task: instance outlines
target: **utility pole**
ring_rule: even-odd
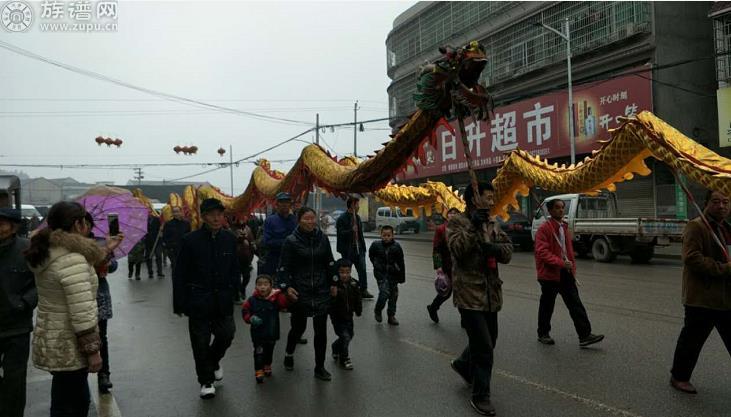
[[[230,178],[231,196],[234,196],[233,175],[233,160],[232,149],[232,145],[229,146],[230,167]]]
[[[357,120],[358,102],[356,99],[354,106],[354,122],[353,126],[354,138],[354,157],[358,158],[357,157],[357,129],[358,131]]]
[[[543,23],[537,22],[533,25],[541,27],[557,35],[561,38],[566,41],[567,68],[568,94],[569,133],[570,137],[571,153],[571,164],[575,164],[575,131],[573,105],[572,78],[571,51],[571,44],[570,21],[568,17],[564,21],[564,28],[560,31]]]
[[[142,174],[142,168],[138,167],[136,168],[134,168],[135,174],[134,179],[137,180],[137,184],[138,186],[141,185],[141,181],[144,177]]]

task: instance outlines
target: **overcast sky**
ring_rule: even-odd
[[[114,33],[65,33],[41,31],[40,4],[33,3],[34,20],[27,32],[13,33],[0,29],[0,40],[50,59],[99,73],[134,85],[223,106],[296,120],[314,121],[317,111],[323,124],[353,121],[353,101],[359,99],[361,120],[388,116],[385,40],[395,17],[415,2],[124,2],[118,4],[118,31]],[[165,100],[65,70],[0,48],[0,164],[142,163],[206,162],[224,160],[215,152],[232,144],[234,159],[245,157],[310,128],[305,125],[274,123],[243,116],[205,110]],[[85,182],[109,181],[124,185],[133,175],[132,170],[93,170],[45,168],[21,168],[27,175],[53,178],[70,176]],[[353,130],[339,129],[323,133],[324,145],[341,155],[353,152]],[[144,168],[145,180],[174,179],[209,169],[201,166]],[[387,130],[371,130],[358,134],[358,154],[370,153],[389,138]],[[296,159],[305,143],[294,142],[262,155],[271,160]],[[234,194],[240,194],[248,183],[254,164],[243,164],[234,170]],[[193,181],[208,181],[229,192],[228,168],[189,179]],[[100,135],[125,140],[120,149],[97,146],[93,139]],[[175,155],[173,146],[197,145],[199,149],[197,156]],[[288,170],[292,162],[272,164],[275,169]],[[386,122],[365,126],[369,128],[387,128]],[[314,133],[301,139],[311,142]]]

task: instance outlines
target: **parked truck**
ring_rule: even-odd
[[[613,193],[594,196],[575,194],[566,194],[548,197],[541,204],[534,217],[531,229],[533,240],[538,229],[549,217],[545,204],[549,200],[560,199],[565,202],[565,218],[573,235],[573,244],[577,256],[584,257],[591,253],[594,259],[600,262],[611,262],[619,255],[628,254],[634,262],[645,263],[652,259],[656,246],[667,246],[674,242],[682,241],[682,236],[687,220],[634,217],[617,217],[617,203]]]

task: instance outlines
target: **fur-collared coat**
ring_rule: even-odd
[[[33,363],[37,368],[49,371],[72,371],[88,367],[87,356],[98,351],[100,346],[97,322],[98,318],[96,297],[98,282],[94,266],[105,259],[105,253],[93,240],[76,234],[55,230],[50,235],[50,244],[49,257],[39,265],[30,269],[34,272],[38,294],[38,302],[37,317],[33,335]]]
[[[471,220],[466,215],[455,215],[448,223],[448,245],[452,258],[453,300],[456,307],[463,309],[496,312],[502,308],[502,282],[499,276],[497,263],[506,264],[510,262],[513,248],[509,238],[493,220],[488,223],[486,233],[479,232]]]

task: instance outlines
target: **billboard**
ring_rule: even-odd
[[[492,120],[475,122],[471,119],[465,119],[466,132],[471,154],[475,168],[481,169],[499,165],[511,150],[521,149],[546,158],[554,158],[570,155],[568,107],[567,90],[561,90],[496,108]],[[598,141],[608,139],[607,130],[619,126],[619,116],[633,116],[644,110],[652,110],[651,72],[647,71],[573,87],[575,137],[576,155],[587,154],[599,147]],[[405,172],[397,176],[397,180],[405,180],[443,175],[466,171],[467,167],[461,139],[453,134],[445,126],[439,126],[436,132],[437,142],[436,147],[424,143],[426,158],[425,165],[417,161],[414,167],[409,166]],[[449,123],[459,135],[457,120]]]
[[[719,147],[726,147],[731,146],[731,87],[717,89],[718,119],[719,117]]]

